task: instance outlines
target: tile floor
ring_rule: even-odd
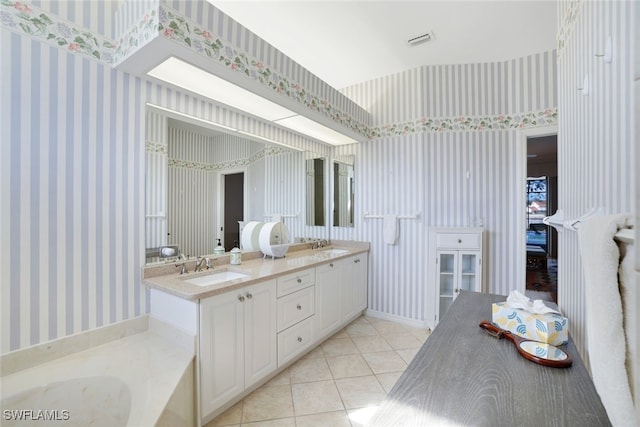
[[[385,397],[429,335],[429,331],[371,317],[361,316],[256,391],[209,423],[204,427],[225,426],[267,426],[271,427],[362,426]]]

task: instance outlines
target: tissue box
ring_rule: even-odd
[[[558,346],[568,343],[568,319],[560,315],[554,313],[540,314],[533,314],[521,309],[515,309],[508,306],[506,302],[492,304],[492,320],[496,325],[521,337]]]

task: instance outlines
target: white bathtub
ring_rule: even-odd
[[[194,353],[149,330],[75,353],[0,377],[1,426],[41,426],[45,425],[76,426],[154,426],[164,417],[177,387],[191,371]],[[175,394],[185,395],[193,407],[193,395],[186,390]]]
[[[117,427],[126,426],[131,409],[131,394],[127,385],[118,378],[106,376],[94,376],[65,380],[31,388],[11,396],[3,396],[0,405],[3,417],[2,426],[42,425],[43,421],[54,425],[65,425]]]

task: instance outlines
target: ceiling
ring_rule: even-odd
[[[556,0],[527,1],[523,0],[482,1],[478,0],[418,1],[389,0],[385,1],[324,1],[312,0],[282,1],[208,0],[218,8],[323,80],[338,89],[424,65],[459,64],[491,62],[499,62],[554,49],[556,44]],[[407,41],[428,32],[433,32],[434,40],[410,46]]]

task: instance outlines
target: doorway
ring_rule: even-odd
[[[540,299],[557,302],[558,271],[557,258],[557,232],[555,228],[544,224],[542,219],[553,214],[557,209],[558,172],[557,151],[557,134],[539,137],[527,137],[527,150],[526,225],[526,294],[533,299]]]
[[[240,240],[239,221],[243,221],[244,217],[244,172],[225,174],[221,175],[223,182],[223,224],[221,232],[223,239],[223,245],[226,252],[230,251],[235,245],[239,245]]]

